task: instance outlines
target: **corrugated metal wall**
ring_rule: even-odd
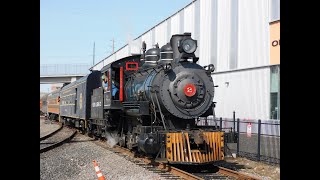
[[[201,0],[200,3],[200,43],[198,43],[199,53],[200,51],[199,58],[200,56],[199,63],[201,65],[207,65],[213,63],[216,67],[218,70],[216,54],[217,55],[217,23],[217,0]]]
[[[238,4],[238,35],[239,39],[238,46],[238,68],[244,68],[268,65],[269,63],[269,4],[268,0],[261,0],[257,1],[247,0],[241,0]]]
[[[128,52],[129,48],[130,47],[126,46],[122,48],[120,52],[119,50],[119,53],[117,53],[115,58],[118,59],[120,59],[128,56],[129,52],[129,50]]]
[[[147,49],[158,43],[160,47],[166,44],[170,39],[173,34],[188,32],[192,32],[192,37],[198,41],[198,48],[195,54],[200,58],[198,64],[203,65],[214,64],[218,72],[269,65],[269,22],[280,19],[280,0],[260,0],[256,1],[248,0],[198,0],[193,2],[175,14],[168,18],[140,36],[130,44],[130,47],[126,46],[96,65],[93,69],[99,70],[106,64],[118,59],[140,51],[142,42],[146,41]],[[229,88],[227,92],[218,92],[215,101],[220,102],[217,106],[220,115],[226,117],[233,112],[223,112],[226,111],[238,110],[244,116],[253,113],[252,116],[259,118],[268,118],[269,114],[269,74],[267,69],[258,69],[245,71],[229,73],[218,74],[214,77],[219,83],[226,81],[233,81],[234,91]],[[222,103],[224,110],[220,109]],[[239,85],[236,89],[235,84]]]
[[[159,25],[160,26],[155,27],[155,42],[158,42],[159,43],[159,47],[163,46],[164,45],[169,42],[166,40],[168,39],[167,36],[167,21],[164,22]]]
[[[231,50],[230,49],[232,44],[231,41],[231,0],[227,0],[223,1],[219,1],[218,4],[218,9],[224,9],[224,11],[218,10],[218,14],[217,16],[219,17],[217,25],[217,31],[218,35],[217,40],[217,55],[218,65],[219,67],[215,70],[220,71],[224,71],[229,70],[229,66],[230,56]]]
[[[215,84],[220,87],[215,88],[215,92],[214,101],[217,102],[216,107],[216,116],[219,117],[232,118],[233,112],[235,110],[237,118],[245,119],[269,119],[270,101],[270,67],[257,69],[251,70],[236,71],[227,73],[216,74],[212,76]]]
[[[115,53],[116,59],[127,56],[140,50],[142,41],[146,42],[148,48],[152,47],[154,44],[158,43],[160,47],[170,41],[171,35],[186,32],[192,32],[192,37],[198,40],[198,48],[195,54],[200,57],[199,64],[204,65],[211,63],[216,65],[216,71],[223,71],[241,68],[245,68],[268,65],[269,61],[269,22],[280,19],[280,0],[261,0],[257,1],[247,0],[197,0],[162,22],[142,35],[127,47],[121,49]],[[111,55],[106,62],[116,60]],[[99,69],[97,66],[93,69]],[[99,64],[95,65],[100,67]]]

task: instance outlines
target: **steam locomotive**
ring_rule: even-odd
[[[156,161],[166,162],[172,164],[204,164],[224,160],[224,144],[227,140],[234,141],[234,135],[222,131],[216,126],[198,126],[197,122],[201,118],[205,118],[211,115],[215,116],[214,112],[215,104],[213,100],[215,87],[211,75],[214,70],[213,64],[203,67],[196,63],[200,59],[194,55],[197,48],[197,41],[191,38],[191,33],[173,35],[168,43],[160,48],[156,45],[146,51],[146,43],[142,44],[142,54],[130,56],[115,61],[105,66],[99,71],[94,71],[82,78],[61,88],[60,90],[48,95],[47,112],[50,118],[57,118],[63,123],[77,128],[90,136],[105,138],[111,133],[120,145],[154,157]],[[118,93],[113,94],[113,85],[119,89]],[[107,77],[103,81],[102,76]]]

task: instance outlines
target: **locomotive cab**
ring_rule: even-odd
[[[107,137],[107,131],[114,131],[118,127],[122,120],[121,113],[123,109],[123,105],[124,95],[123,88],[126,81],[124,76],[133,72],[131,71],[138,69],[139,64],[141,55],[136,55],[134,56],[130,56],[113,62],[103,67],[100,71],[100,87],[96,88],[91,91],[91,115],[90,120],[88,123],[88,128],[90,132],[96,136],[101,137]]]
[[[140,56],[142,55],[133,55],[135,56],[130,56],[119,60],[107,65],[101,69],[101,72],[102,78],[105,78],[104,80],[102,79],[102,85],[104,100],[104,109],[122,109],[122,103],[124,99],[124,95],[123,88],[126,81],[125,76],[137,70],[141,62],[140,61]],[[104,86],[107,84],[107,87]]]
[[[101,70],[102,78],[102,88],[104,100],[104,109],[121,109],[121,106],[119,98],[120,90],[120,68],[113,68],[110,66],[106,68],[103,68],[106,70],[102,71]]]

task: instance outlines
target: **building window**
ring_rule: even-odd
[[[276,119],[280,120],[280,65],[276,65],[278,66],[273,66],[271,67],[270,86],[270,119]]]
[[[269,18],[270,22],[271,22],[275,21],[280,20],[280,0],[273,0],[269,1],[270,5],[269,4],[270,12],[269,10],[270,14],[270,20]]]

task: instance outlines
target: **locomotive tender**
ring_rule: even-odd
[[[224,145],[227,134],[214,126],[197,126],[198,118],[214,115],[214,85],[211,74],[214,70],[213,64],[203,67],[197,64],[198,58],[194,53],[197,48],[197,41],[191,38],[191,33],[173,35],[170,42],[160,48],[156,46],[147,50],[144,42],[143,47],[143,54],[129,56],[113,62],[105,66],[99,71],[93,71],[86,76],[66,86],[62,87],[57,101],[60,103],[59,109],[49,113],[56,114],[63,123],[76,127],[92,136],[99,137],[107,137],[108,133],[112,132],[120,146],[125,146],[130,149],[136,149],[140,152],[156,157],[156,161],[167,162],[171,164],[201,164],[224,160]],[[119,90],[115,95],[111,84],[115,84]],[[106,82],[101,78],[106,75]]]

